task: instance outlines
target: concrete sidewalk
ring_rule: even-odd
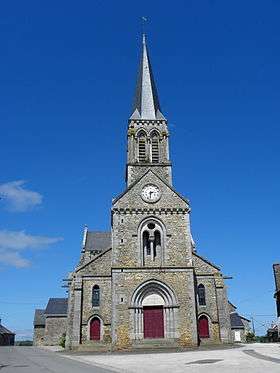
[[[78,355],[65,355],[72,359],[113,370],[117,372],[134,373],[155,373],[170,372],[174,373],[197,372],[217,373],[221,372],[226,373],[248,372],[261,373],[280,373],[280,344],[262,344],[256,343],[240,346],[240,348],[207,350],[201,350],[172,353],[165,353],[126,354]]]

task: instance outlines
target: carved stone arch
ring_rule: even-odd
[[[148,133],[145,129],[141,128],[139,129],[138,129],[136,133],[136,137],[138,138],[142,136],[144,137],[148,137]]]
[[[177,306],[178,302],[175,293],[171,287],[167,285],[163,282],[156,279],[151,279],[146,281],[137,287],[134,292],[131,298],[131,307],[137,307],[142,306],[142,303],[145,297],[153,293],[159,294],[163,298],[165,307]]]
[[[141,265],[145,265],[146,262],[152,265],[154,262],[154,265],[163,265],[165,257],[166,233],[166,229],[164,223],[158,218],[153,216],[149,216],[140,222],[138,229],[138,245],[139,261]],[[148,237],[150,237],[152,242],[151,244],[153,247],[151,248],[149,243],[149,246],[145,247],[145,235],[148,231]],[[158,232],[160,236],[160,240],[155,240],[155,233]],[[150,224],[154,224],[154,227],[152,228],[149,227]],[[154,244],[159,244],[159,246],[154,246]],[[148,258],[149,255],[152,258]]]
[[[155,136],[159,137],[160,139],[160,132],[156,129],[152,128],[154,129],[150,130],[149,135],[151,138]]]
[[[203,311],[204,312],[200,312],[198,315],[198,318],[202,316],[206,316],[212,324],[212,318],[208,313]]]
[[[95,313],[88,318],[87,323],[87,339],[90,340],[91,340],[91,325],[94,320],[94,319],[98,319],[100,323],[100,341],[104,340],[103,339],[104,333],[104,323],[102,318],[99,314]]]
[[[178,336],[177,316],[178,304],[175,292],[166,284],[156,279],[152,279],[143,283],[136,288],[131,298],[131,319],[133,327],[133,339],[144,339],[145,321],[144,315],[152,309],[160,309],[163,317],[163,327],[164,331],[163,334],[164,338],[177,338]]]

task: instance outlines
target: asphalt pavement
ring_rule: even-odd
[[[70,359],[61,355],[60,354],[33,347],[9,346],[0,346],[0,373],[81,373],[112,373],[112,370],[105,369],[94,365],[89,365],[85,363]]]

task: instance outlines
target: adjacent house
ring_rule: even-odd
[[[15,333],[12,332],[5,327],[1,324],[1,318],[0,320],[0,346],[10,346],[14,345],[15,339]]]
[[[237,311],[237,307],[230,302],[229,301],[230,315],[231,328],[232,336],[232,341],[235,342],[246,342],[246,336],[251,330],[250,324],[250,320],[244,317],[239,315]]]
[[[46,309],[36,309],[34,317],[34,331],[33,344],[37,346],[42,345],[58,345],[62,336],[66,334],[67,310],[68,302],[68,298],[50,298],[47,305]]]

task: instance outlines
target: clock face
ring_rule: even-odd
[[[156,187],[158,186],[151,184],[147,184],[143,189],[141,195],[142,199],[147,202],[155,202],[159,200],[161,196],[161,193],[159,187]]]

